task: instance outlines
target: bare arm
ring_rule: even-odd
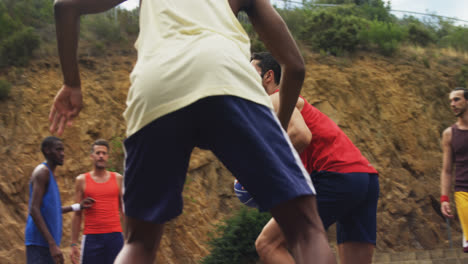
[[[64,78],[64,83],[61,89],[56,96],[50,111],[49,118],[51,125],[50,130],[53,132],[57,131],[60,136],[63,132],[66,125],[71,126],[73,118],[77,117],[82,107],[81,84],[77,59],[78,36],[79,30],[79,19],[81,15],[102,12],[108,10],[126,0],[56,0],[54,4],[54,10],[56,25],[56,32],[58,48],[62,71]]]
[[[450,143],[452,136],[451,128],[450,127],[443,131],[441,146],[442,144],[443,156],[443,162],[441,174],[440,179],[441,177],[441,195],[447,195],[448,197],[451,187],[452,175],[453,159],[452,148]],[[453,217],[451,211],[449,202],[441,202],[441,211],[445,217]]]
[[[75,211],[72,218],[71,238],[72,248],[70,258],[71,256],[72,263],[79,263],[80,257],[80,251],[77,245],[79,236],[81,230],[82,216],[82,211]],[[84,195],[84,183],[85,183],[83,173],[76,178],[75,183],[75,202],[79,202],[83,199]]]
[[[310,130],[307,126],[299,110],[296,107],[293,111],[287,130],[288,135],[294,147],[299,154],[303,152],[309,145],[312,139],[312,134]],[[269,96],[276,111],[279,105],[279,97],[278,92]],[[303,104],[304,101],[301,99]]]
[[[282,70],[282,77],[279,85],[280,95],[280,99],[277,113],[282,126],[286,129],[297,101],[304,80],[305,72],[305,67],[303,59],[294,40],[291,35],[285,23],[276,11],[270,4],[269,0],[252,0],[250,1],[243,1],[248,3],[243,8],[247,13],[254,28],[265,45],[281,66]]]
[[[56,263],[63,263],[64,259],[62,253],[60,249],[57,245],[46,224],[40,209],[44,195],[48,186],[49,182],[49,169],[42,167],[37,167],[34,171],[32,177],[32,190],[31,201],[29,209],[29,213],[38,229],[41,234],[49,245],[49,249],[51,254],[53,258]]]
[[[123,176],[117,173],[116,172],[116,177],[119,188],[119,211],[121,218],[121,226],[125,227],[125,224],[122,222],[126,220],[125,219],[123,209],[124,204],[123,201],[123,197],[122,193],[123,187]],[[125,239],[126,232],[123,232],[124,238]]]

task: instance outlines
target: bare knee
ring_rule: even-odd
[[[289,241],[297,241],[306,240],[312,236],[321,235],[326,237],[326,233],[318,213],[315,197],[313,196],[303,196],[287,202],[273,209],[272,214],[278,222]]]
[[[268,239],[266,239],[261,235],[260,235],[255,242],[255,244],[256,250],[261,259],[262,258],[263,258],[269,254],[274,248],[274,246],[270,243]]]
[[[142,221],[134,218],[127,217],[126,220],[127,227],[126,230],[126,244],[131,245],[140,249],[146,252],[154,252],[158,248],[159,244],[163,231],[164,224],[156,224],[149,222]]]

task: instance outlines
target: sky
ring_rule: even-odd
[[[453,17],[467,21],[465,22],[456,22],[457,25],[464,25],[468,26],[468,0],[390,0],[391,8],[393,10],[411,11],[415,12],[436,14],[442,16]],[[120,5],[122,7],[128,9],[132,9],[138,6],[139,0],[128,0]],[[393,14],[399,17],[402,17],[404,13],[398,12],[393,12]],[[281,1],[272,0],[272,3]]]

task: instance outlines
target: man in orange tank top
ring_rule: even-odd
[[[93,143],[90,156],[93,161],[94,167],[92,171],[80,175],[76,178],[75,191],[75,199],[80,201],[85,197],[91,197],[96,201],[93,207],[84,213],[84,225],[83,236],[81,244],[81,253],[78,246],[78,238],[81,230],[82,212],[76,212],[73,217],[72,222],[72,231],[71,258],[73,263],[97,263],[102,264],[109,263],[113,263],[123,245],[123,238],[120,217],[122,214],[122,182],[123,178],[120,174],[106,170],[108,158],[109,145],[107,141],[102,139],[98,139]]]

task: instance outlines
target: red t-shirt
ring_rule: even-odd
[[[93,198],[95,200],[95,204],[91,207],[85,210],[84,211],[85,221],[83,234],[100,234],[118,232],[122,232],[119,213],[120,205],[119,201],[120,197],[119,187],[117,181],[115,173],[110,172],[110,177],[106,182],[100,183],[95,182],[89,173],[85,173],[85,187],[84,196]]]
[[[314,171],[329,171],[343,173],[378,173],[364,156],[360,152],[359,150],[346,135],[330,118],[308,103],[305,99],[301,97],[304,101],[304,106],[301,113],[306,123],[312,134],[312,139],[309,145],[300,155],[302,161],[308,172],[311,173]]]

